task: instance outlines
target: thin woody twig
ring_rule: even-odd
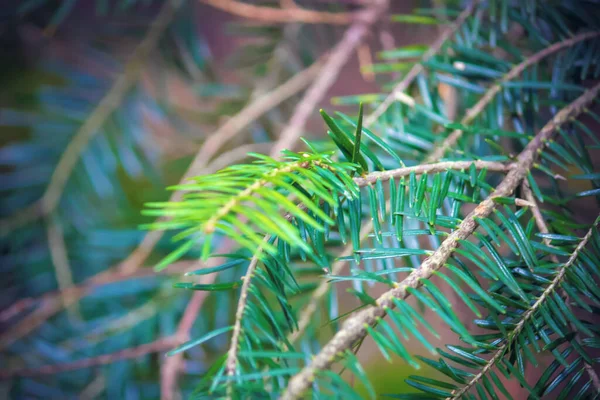
[[[322,24],[347,25],[362,17],[360,12],[344,13],[339,13],[308,10],[298,6],[282,8],[276,8],[245,3],[237,0],[199,0],[200,2],[238,16],[256,21],[271,23],[293,23],[297,22],[313,24]]]
[[[422,279],[427,279],[444,264],[458,246],[460,241],[466,239],[474,232],[478,225],[475,219],[487,217],[495,207],[494,198],[510,196],[526,176],[540,152],[553,136],[558,127],[579,114],[600,94],[600,84],[597,84],[555,115],[530,142],[520,154],[517,159],[517,167],[511,170],[497,187],[493,194],[480,203],[462,222],[459,227],[444,240],[436,251],[405,279],[394,288],[385,293],[378,298],[375,305],[367,308],[357,313],[346,321],[343,326],[312,360],[309,364],[290,380],[287,388],[281,398],[287,400],[300,398],[312,383],[317,372],[328,368],[335,360],[337,355],[348,349],[358,340],[364,337],[367,333],[367,327],[371,326],[386,315],[387,310],[394,307],[393,299],[403,299],[409,296],[411,291],[420,287]]]
[[[189,334],[204,301],[211,292],[205,291],[195,291],[186,307],[184,314],[173,337],[179,345],[189,339]],[[161,367],[161,383],[160,387],[162,400],[173,400],[177,391],[176,385],[177,381],[177,376],[180,371],[183,358],[183,353],[179,353],[167,358]],[[201,283],[206,284],[213,283],[216,278],[216,274],[202,276]]]
[[[324,62],[323,57],[310,66],[297,74],[273,90],[261,95],[245,107],[213,133],[204,143],[196,155],[181,179],[179,183],[183,183],[188,179],[202,174],[208,162],[219,149],[254,121],[270,110],[306,87],[320,71]],[[122,265],[124,271],[135,270],[141,264],[140,259],[145,260],[164,234],[164,231],[151,231],[146,234],[142,242]],[[181,201],[184,191],[176,191],[170,197],[169,202]]]
[[[395,86],[391,93],[387,97],[365,120],[365,124],[368,126],[376,122],[379,118],[389,107],[396,99],[399,93],[403,93],[410,85],[418,75],[424,71],[423,63],[438,53],[448,39],[452,37],[472,13],[481,0],[474,0],[443,33],[429,48],[422,57],[420,61],[412,67],[399,84]]]
[[[57,313],[65,307],[70,305],[84,297],[99,286],[144,276],[155,276],[156,272],[149,269],[127,274],[123,273],[117,269],[110,269],[94,276],[83,283],[61,290],[51,292],[37,298],[26,298],[19,301],[0,313],[0,321],[7,321],[31,307],[37,304],[37,309],[14,325],[0,334],[0,350],[5,348],[17,340],[33,331],[53,315]],[[160,274],[178,274],[190,270],[190,262],[180,262],[172,265],[170,270],[162,272]]]
[[[42,216],[50,214],[58,206],[65,187],[81,155],[91,141],[100,131],[106,120],[121,103],[122,99],[138,80],[140,73],[144,67],[146,59],[175,15],[177,10],[182,5],[182,0],[171,0],[166,2],[149,29],[145,37],[134,51],[130,61],[126,64],[122,73],[115,81],[110,89],[77,132],[64,151],[51,177],[48,185],[42,197],[36,202],[22,211],[16,213],[0,222],[0,236],[3,236],[18,227],[36,220]]]
[[[346,31],[343,37],[332,51],[322,71],[307,91],[295,110],[287,126],[283,130],[278,140],[269,154],[273,157],[277,157],[283,149],[292,149],[301,134],[306,123],[316,106],[336,80],[339,72],[363,40],[370,28],[382,15],[387,8],[388,0],[376,0],[364,13],[364,17],[354,22]]]
[[[242,319],[245,312],[252,278],[258,264],[260,251],[260,248],[253,257],[244,276],[237,307],[236,309],[235,322],[225,365],[227,376],[232,377],[234,376],[237,368],[237,354],[239,346],[240,336],[242,333]],[[233,380],[229,380],[227,387],[227,394],[228,398],[231,398],[233,394]],[[269,236],[265,236],[264,242],[268,241]]]
[[[540,51],[529,57],[506,73],[500,81],[487,91],[483,97],[470,109],[460,123],[466,125],[472,123],[475,119],[503,88],[504,84],[516,78],[521,74],[529,67],[540,62],[543,59],[559,51],[572,46],[582,41],[594,38],[600,36],[600,31],[590,32],[580,34],[573,37],[556,43]],[[463,131],[456,129],[438,146],[434,150],[427,158],[424,162],[434,162],[444,157],[445,152],[454,146],[463,134]],[[455,63],[457,67],[460,67],[460,63]]]
[[[530,209],[534,218],[536,225],[541,233],[551,233],[538,206],[537,202],[529,185],[527,180],[523,180],[522,189],[526,201],[534,205]],[[590,365],[587,361],[583,360],[584,368],[597,392],[600,393],[600,378],[592,365]],[[563,296],[566,307],[571,311],[571,307],[568,295],[563,290]],[[552,254],[550,257],[552,262],[557,264],[561,263],[556,255]],[[568,325],[572,332],[576,332],[577,330],[569,320]],[[550,246],[551,240],[544,237],[543,242],[548,246]]]
[[[54,270],[59,289],[63,291],[74,284],[66,245],[64,239],[63,231],[59,221],[54,216],[50,216],[47,220],[47,233],[50,256]],[[76,319],[80,319],[81,317],[77,304],[68,298],[68,292],[65,293],[63,298],[66,304],[71,304],[67,311]]]
[[[424,164],[411,167],[406,167],[390,170],[370,173],[363,177],[354,178],[354,182],[360,187],[362,187],[374,184],[379,180],[383,182],[396,178],[408,176],[413,173],[420,175],[427,173],[432,173],[443,172],[447,170],[459,170],[468,169],[473,163],[478,170],[486,168],[489,171],[502,172],[506,172],[516,167],[516,163],[508,163],[478,160],[472,161],[455,161],[441,162],[433,164]]]

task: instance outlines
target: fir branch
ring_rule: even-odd
[[[251,282],[259,261],[259,253],[263,250],[259,249],[253,257],[242,280],[243,280],[237,307],[236,308],[235,320],[232,337],[227,355],[225,366],[227,375],[229,378],[233,378],[236,372],[237,366],[237,354],[239,347],[239,343],[242,332],[242,320],[245,312],[248,299]],[[233,394],[233,386],[234,380],[230,379],[227,384],[227,394],[228,398],[232,398]],[[268,241],[270,236],[265,236],[264,242]]]
[[[290,380],[287,388],[282,397],[287,400],[299,398],[310,386],[315,376],[318,372],[327,368],[334,362],[338,354],[342,353],[367,334],[367,327],[371,326],[386,315],[387,310],[394,307],[393,299],[406,299],[410,294],[409,289],[415,289],[421,287],[421,280],[429,278],[436,270],[440,269],[458,246],[460,241],[469,237],[478,226],[476,219],[487,217],[495,207],[494,198],[510,196],[526,176],[539,154],[561,125],[580,114],[597,97],[600,90],[600,84],[597,84],[582,95],[554,116],[530,142],[517,158],[517,167],[510,171],[492,194],[482,202],[465,218],[457,229],[443,241],[437,250],[430,256],[414,271],[394,288],[380,296],[376,302],[377,306],[371,306],[357,313],[346,321],[343,326],[312,360],[312,362]]]
[[[433,164],[423,164],[410,167],[406,167],[378,172],[373,172],[368,174],[363,177],[355,178],[354,181],[359,187],[375,184],[378,179],[384,182],[396,178],[409,176],[412,172],[418,175],[429,173],[434,173],[443,172],[449,170],[463,170],[467,169],[474,164],[477,169],[486,169],[490,171],[501,172],[507,172],[517,167],[516,163],[507,163],[477,160],[471,161],[454,161],[440,162]]]
[[[202,175],[208,162],[221,147],[254,121],[308,85],[321,70],[326,56],[318,60],[306,69],[295,75],[287,81],[271,91],[261,95],[245,107],[210,136],[198,152],[182,178],[180,184],[194,176]],[[161,380],[161,397],[168,400],[173,398],[176,390],[176,380],[184,355],[180,353],[167,359],[162,367]],[[187,317],[181,320],[178,330],[179,335],[188,335],[191,328],[191,322],[195,319],[201,308],[198,304],[198,300],[203,292],[196,292],[188,304],[184,313]],[[148,242],[154,247],[163,235],[164,231],[152,231],[147,234]],[[218,253],[225,253],[231,249],[234,241],[228,240],[219,248]],[[184,190],[178,190],[170,197],[169,202],[182,200]],[[242,292],[250,286],[250,277],[244,277],[244,282],[242,286]],[[245,307],[241,306],[241,310],[242,314]]]
[[[546,300],[558,287],[564,278],[568,268],[572,266],[579,254],[583,249],[591,238],[594,230],[600,222],[600,216],[598,216],[592,226],[577,246],[567,261],[563,265],[552,281],[536,301],[523,315],[521,319],[516,325],[514,329],[510,332],[504,344],[496,351],[494,355],[485,365],[480,372],[476,375],[463,387],[460,390],[452,392],[452,396],[446,399],[458,399],[483,378],[483,377],[504,355],[524,328],[528,321],[543,304]],[[597,375],[594,373],[596,379],[598,379]],[[593,383],[597,385],[597,381]]]
[[[285,8],[276,8],[245,3],[237,0],[200,0],[200,2],[234,15],[253,20],[268,23],[299,23],[318,24],[347,25],[363,18],[362,12],[341,13],[318,11],[305,9],[298,6]]]
[[[532,191],[527,181],[528,180],[523,180],[522,189],[526,200],[533,205],[530,209],[535,222],[540,232],[544,234],[551,233],[542,214],[538,206],[538,204]],[[585,359],[583,360],[584,368],[597,392],[600,393],[600,378],[592,365],[590,365]],[[566,293],[562,290],[561,290],[565,305],[570,312],[571,310],[571,306]],[[552,262],[558,265],[560,261],[556,255],[552,254],[550,258]],[[568,324],[570,330],[577,333],[577,328],[569,321]],[[547,246],[551,246],[551,240],[545,237],[543,241]],[[597,218],[595,225],[600,221]]]
[[[44,193],[40,199],[28,207],[0,221],[0,237],[5,235],[17,228],[35,221],[40,217],[48,215],[56,209],[63,194],[64,189],[71,175],[81,156],[91,141],[100,131],[107,118],[118,108],[126,94],[137,82],[148,57],[169,25],[183,1],[179,0],[168,0],[164,5],[143,39],[134,51],[130,59],[125,66],[121,75],[116,79],[111,88],[88,117],[69,143],[61,156]]]
[[[443,32],[425,54],[424,54],[419,63],[415,64],[398,85],[396,85],[388,97],[365,120],[365,126],[367,127],[373,124],[402,93],[407,89],[420,73],[424,71],[423,63],[438,53],[446,41],[458,31],[472,13],[480,0],[475,0],[472,4],[463,11],[454,23]],[[323,280],[315,290],[308,304],[300,315],[298,329],[290,335],[290,340],[293,344],[302,335],[310,323],[313,315],[316,311],[321,298],[327,294],[329,283]],[[359,239],[361,243],[368,238],[369,233],[373,230],[374,225],[371,219],[361,226]],[[330,273],[336,275],[340,273],[345,264],[345,261],[336,261],[333,265]],[[353,254],[353,247],[351,243],[343,249],[341,257],[348,256]],[[385,206],[386,209],[390,209],[389,198]]]
[[[292,150],[298,140],[305,125],[318,103],[337,79],[339,72],[366,36],[371,26],[377,22],[388,8],[388,0],[376,0],[365,11],[364,17],[356,21],[347,29],[342,38],[332,51],[318,78],[312,84],[296,107],[294,112],[288,124],[283,130],[278,140],[274,145],[270,153],[271,157],[277,157],[283,149]]]
[[[600,33],[598,30],[594,32],[586,32],[553,44],[527,58],[523,61],[514,67],[499,80],[496,84],[486,91],[485,95],[471,108],[467,112],[465,116],[460,122],[460,124],[467,125],[472,123],[503,88],[504,84],[514,79],[520,75],[528,68],[538,63],[545,58],[566,48],[571,47],[583,41],[599,37]],[[446,139],[429,154],[425,161],[427,163],[436,161],[442,159],[447,151],[454,147],[463,134],[462,130],[456,129]]]
[[[366,126],[369,126],[376,122],[381,116],[397,98],[401,94],[409,87],[417,76],[425,70],[423,64],[439,52],[448,39],[452,37],[471,15],[476,7],[482,0],[474,0],[469,6],[465,8],[457,18],[436,40],[422,57],[420,61],[412,67],[399,84],[395,86],[391,92],[386,98],[369,116],[365,121]]]

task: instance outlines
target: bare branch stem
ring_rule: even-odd
[[[581,33],[573,37],[554,44],[530,56],[513,68],[506,74],[496,84],[486,91],[485,95],[470,109],[460,123],[464,125],[471,124],[481,113],[484,109],[496,96],[502,89],[504,84],[514,79],[523,73],[527,68],[538,63],[543,59],[564,49],[572,46],[580,42],[600,36],[600,31]],[[462,136],[463,130],[455,130],[438,146],[430,154],[425,161],[427,163],[434,162],[443,158],[445,153],[456,144]]]
[[[254,255],[242,280],[243,280],[235,316],[235,323],[225,365],[227,376],[232,377],[235,375],[237,364],[237,353],[239,348],[240,336],[242,332],[242,321],[246,308],[251,282],[259,261],[259,255],[262,251],[260,248]],[[227,385],[227,397],[232,399],[233,393],[233,380],[230,380]],[[266,236],[264,240],[265,242],[269,240],[269,236]]]

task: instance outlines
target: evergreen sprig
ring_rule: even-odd
[[[293,248],[297,247],[309,255],[314,255],[312,248],[302,240],[296,226],[290,221],[292,217],[318,231],[325,231],[325,225],[333,225],[333,219],[321,209],[320,202],[325,202],[331,207],[337,207],[339,195],[350,200],[357,196],[357,188],[350,175],[357,169],[353,164],[336,162],[331,159],[331,154],[286,152],[285,161],[277,161],[267,156],[251,154],[258,159],[252,164],[231,166],[208,176],[196,178],[194,183],[175,186],[170,189],[186,192],[181,202],[147,203],[148,207],[156,209],[144,211],[147,216],[169,217],[168,221],[154,223],[148,227],[156,229],[184,229],[175,238],[189,238],[186,242],[160,263],[156,269],[161,269],[199,242],[203,243],[202,259],[209,258],[212,238],[216,235],[226,235],[254,253],[261,251],[274,256],[279,252],[274,245],[262,239],[267,234],[278,237]],[[298,202],[291,201],[287,196],[293,196]]]
[[[35,377],[124,360],[171,348],[161,368],[161,396],[173,397],[179,371],[189,364],[197,398],[374,398],[382,396],[371,384],[361,361],[361,346],[368,337],[390,364],[400,360],[414,368],[429,368],[404,380],[416,393],[398,388],[387,396],[406,399],[513,398],[505,382],[515,379],[531,398],[595,398],[600,391],[596,356],[600,334],[595,322],[600,316],[600,237],[597,224],[583,208],[597,209],[600,190],[596,153],[600,145],[594,126],[600,119],[595,107],[600,91],[600,9],[590,1],[477,1],[416,10],[412,15],[389,15],[389,0],[347,6],[301,2],[273,6],[233,1],[202,2],[265,24],[240,27],[240,32],[262,39],[241,52],[240,65],[251,66],[260,78],[252,93],[214,82],[214,74],[204,67],[196,47],[184,47],[194,35],[168,20],[176,17],[174,8],[155,24],[173,36],[176,46],[158,41],[160,32],[152,34],[152,43],[203,88],[197,97],[216,107],[214,113],[197,113],[179,105],[156,104],[167,120],[184,120],[185,127],[214,123],[219,112],[237,114],[217,131],[222,138],[207,139],[185,175],[199,175],[173,187],[172,200],[146,203],[145,216],[158,219],[144,226],[153,229],[117,271],[33,301],[41,306],[0,335],[0,346],[34,363],[42,354],[78,354],[78,337],[96,338],[98,326],[124,324],[114,335],[107,334],[106,349],[169,332],[165,338],[99,356],[97,348],[79,362],[10,370],[0,377],[31,376],[33,391],[39,384]],[[125,127],[128,115],[119,114],[135,86],[142,63],[123,72],[126,85],[80,124],[79,133],[57,160],[68,158],[69,173],[40,191],[37,179],[12,180],[32,190],[25,195],[14,189],[5,203],[18,210],[34,201],[35,214],[8,218],[5,234],[18,226],[34,239],[38,228],[32,221],[42,216],[54,224],[47,227],[55,264],[73,257],[78,247],[57,236],[63,226],[91,230],[92,203],[101,204],[66,185],[72,175],[89,183],[99,194],[122,190],[118,165],[105,175],[94,174],[97,154],[105,161],[113,154],[139,154],[134,129],[124,129],[125,135],[109,135],[112,117]],[[385,49],[375,64],[361,68],[383,81],[389,72],[394,74],[380,92],[333,98],[334,105],[358,105],[358,115],[322,112],[327,139],[306,144],[308,151],[278,153],[283,146],[293,148],[312,110],[369,30],[386,29],[387,23],[433,24],[453,20],[430,47],[419,45]],[[272,144],[271,157],[250,152],[251,161],[200,174],[221,145],[251,126],[246,146]],[[319,38],[337,38],[319,23],[349,26],[332,51],[307,69],[290,56],[287,39],[296,34],[302,54],[314,52]],[[45,320],[86,295],[102,299],[103,316],[92,318],[82,302],[83,325]],[[133,383],[126,389],[140,395],[151,371],[124,361],[108,367],[110,374]],[[186,277],[145,284],[135,273],[156,247],[162,258],[155,268]],[[310,85],[277,142],[270,142],[292,102],[284,100]],[[260,95],[281,75],[287,77],[302,69],[302,80],[290,78],[264,98]],[[11,246],[31,251],[35,245],[8,234]],[[11,159],[0,157],[24,177],[31,177],[16,157]],[[112,381],[107,383],[107,395],[117,398],[127,391]],[[123,321],[123,300],[136,303],[130,320]],[[200,267],[179,269],[173,263],[200,258]],[[545,369],[534,383],[526,372],[528,365]],[[24,346],[22,337],[42,325],[31,346]],[[60,344],[44,347],[46,338],[60,332]],[[124,156],[123,166],[132,176],[136,163]],[[306,23],[298,32],[278,23]],[[34,200],[52,198],[45,212]],[[76,174],[79,158],[90,175]],[[88,240],[85,249],[98,247],[102,239]],[[16,306],[0,316],[9,322]],[[159,241],[163,230],[174,240]],[[143,302],[158,305],[152,314]],[[35,137],[29,143],[41,153]],[[96,288],[110,283],[113,291]],[[75,217],[65,218],[73,205]]]

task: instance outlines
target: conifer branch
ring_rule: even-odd
[[[364,17],[356,21],[347,29],[342,38],[332,51],[320,74],[307,91],[297,106],[287,126],[283,129],[279,139],[274,145],[270,153],[271,157],[277,157],[283,149],[292,150],[298,140],[307,121],[315,109],[316,105],[325,95],[336,80],[340,71],[366,36],[372,25],[376,23],[387,9],[389,0],[376,0],[364,11]]]
[[[310,66],[297,74],[276,88],[259,96],[219,128],[206,140],[198,151],[178,184],[183,184],[192,177],[202,175],[208,163],[224,144],[231,140],[253,122],[269,111],[306,87],[317,75],[323,66],[324,61],[326,57],[322,57]],[[123,263],[121,267],[124,272],[131,272],[138,268],[145,261],[164,234],[164,231],[154,230],[145,234],[144,239]],[[170,195],[169,202],[176,202],[182,199],[184,191],[179,190]]]
[[[195,291],[185,309],[173,338],[177,343],[177,345],[186,342],[189,338],[189,334],[206,298],[210,292],[204,291]],[[180,371],[183,358],[183,353],[179,353],[167,358],[161,367],[161,381],[160,388],[162,400],[172,400],[176,398],[177,386],[177,376]],[[217,276],[216,274],[202,276],[201,283],[205,284],[209,284],[213,283]],[[215,259],[210,263],[209,267],[217,265],[220,259]],[[231,242],[226,242],[229,247]]]
[[[320,71],[324,61],[323,57],[306,69],[295,75],[290,79],[275,89],[262,95],[248,105],[215,132],[203,145],[188,168],[180,183],[194,176],[201,175],[207,163],[223,144],[230,140],[252,122],[274,107],[304,88]],[[175,396],[177,376],[184,356],[180,353],[166,360],[162,368],[161,377],[161,390],[162,398],[169,400]],[[196,292],[188,304],[184,313],[185,317],[180,323],[178,330],[180,336],[187,336],[195,319],[201,308],[200,297],[204,292]],[[153,248],[163,235],[163,231],[152,231],[146,236],[151,238]],[[184,192],[178,189],[168,201],[179,201],[182,197]],[[226,241],[219,251],[220,253],[227,252],[232,247],[233,241]],[[242,291],[249,286],[251,277],[247,277],[242,287]],[[242,314],[246,306],[241,306]]]
[[[399,94],[403,93],[412,83],[417,76],[424,71],[423,63],[427,61],[439,52],[448,39],[452,37],[471,15],[476,7],[482,0],[474,0],[469,6],[465,8],[457,18],[436,40],[429,48],[418,63],[413,66],[398,85],[395,86],[391,92],[386,98],[369,116],[365,121],[366,126],[369,126],[376,122],[381,116],[397,98]]]
[[[386,315],[387,310],[394,307],[393,299],[405,299],[410,295],[410,291],[421,287],[421,279],[426,279],[443,266],[447,260],[458,246],[460,241],[466,239],[474,232],[478,225],[475,219],[487,217],[495,207],[494,198],[510,196],[526,176],[539,154],[551,139],[558,127],[580,114],[590,103],[594,101],[600,91],[600,84],[596,84],[582,95],[554,116],[529,143],[517,158],[517,167],[510,171],[493,193],[476,207],[462,222],[459,227],[442,242],[438,249],[404,280],[378,298],[375,306],[371,306],[357,313],[346,321],[343,326],[302,371],[296,375],[290,380],[287,388],[281,399],[287,400],[300,398],[305,391],[309,388],[318,372],[327,368],[335,361],[337,355],[348,349],[358,340],[364,337],[367,333],[367,327],[371,326]]]
[[[465,116],[460,122],[464,126],[472,123],[503,88],[504,84],[514,79],[520,75],[528,68],[538,63],[543,59],[564,49],[586,40],[599,37],[600,33],[598,30],[594,32],[586,32],[553,44],[527,58],[512,69],[499,80],[496,84],[486,91],[485,95],[471,108],[467,112]],[[426,163],[433,162],[442,159],[447,151],[454,146],[462,136],[463,131],[458,129],[452,132],[440,145],[435,148],[425,160]]]
[[[537,202],[527,180],[523,180],[522,189],[525,199],[532,204],[531,211],[537,226],[540,232],[546,234],[551,233],[538,206]],[[584,368],[597,392],[600,393],[600,378],[595,370],[593,365],[590,365],[585,359],[583,360]],[[571,311],[571,307],[568,295],[562,290],[561,290],[565,305],[569,311]],[[553,253],[550,257],[551,261],[556,264],[560,264],[560,259]],[[576,332],[577,328],[568,320],[568,325],[572,332]],[[543,241],[547,246],[551,246],[551,240],[545,237]],[[596,224],[599,222],[597,219]]]
[[[558,288],[565,276],[568,268],[572,266],[579,254],[590,240],[594,230],[600,221],[600,216],[598,216],[592,226],[577,246],[569,258],[562,266],[552,281],[536,301],[524,314],[513,330],[509,334],[504,344],[495,352],[493,357],[489,360],[479,373],[472,378],[464,387],[457,391],[453,391],[451,396],[446,399],[458,399],[482,379],[485,375],[504,355],[524,328],[529,319],[533,317],[535,313],[544,303],[549,296]],[[593,369],[591,369],[597,380],[598,378]]]
[[[509,81],[520,75],[525,69],[554,53],[582,41],[599,36],[600,32],[588,32],[557,43],[533,55],[509,71],[502,79],[500,83],[488,89],[481,99],[472,107],[461,121],[462,125],[468,125],[476,119],[493,100],[501,88],[501,84]],[[290,336],[295,341],[301,336],[311,320],[312,315],[316,310],[320,299],[327,293],[328,283],[323,281],[314,292],[308,306],[304,308],[299,320],[299,329]],[[423,70],[422,63],[436,54],[427,52],[419,63],[415,65],[402,81],[396,87],[392,93],[402,93]],[[445,151],[439,149],[450,148],[459,138],[463,132],[459,130],[455,130],[448,138],[427,157],[425,163],[430,163],[438,161],[443,157]],[[463,23],[470,16],[465,12],[474,10],[475,2],[470,8],[465,10],[453,25],[436,42],[437,52],[443,43],[458,29],[457,22]],[[365,121],[375,122],[396,98],[397,94],[393,96],[391,94]],[[360,242],[366,240],[373,227],[373,221],[367,221],[361,228]],[[339,274],[346,262],[338,261],[332,267],[332,274]],[[352,255],[353,247],[349,244],[342,252],[342,257]],[[389,199],[386,203],[386,208],[389,208]],[[389,98],[389,104],[385,105]]]
[[[123,70],[110,89],[71,140],[61,156],[44,193],[41,198],[30,206],[0,221],[0,236],[4,236],[16,228],[32,222],[54,211],[59,203],[66,185],[83,152],[91,141],[100,131],[107,118],[117,109],[128,92],[136,83],[148,57],[162,35],[169,25],[183,1],[179,0],[167,0],[142,41],[136,48]]]
[[[37,298],[25,298],[15,303],[0,313],[0,321],[6,321],[27,310],[33,306],[38,306],[35,310],[18,322],[0,334],[0,350],[4,349],[19,339],[29,334],[54,315],[87,295],[100,286],[136,278],[154,276],[158,273],[151,269],[124,273],[117,266],[102,272],[77,285],[71,286],[65,289],[50,292]],[[179,262],[172,265],[168,271],[164,271],[159,274],[180,274],[190,270],[191,266],[190,262]]]
[[[368,174],[364,177],[353,178],[358,187],[364,187],[376,183],[377,180],[386,181],[390,179],[409,176],[413,172],[417,175],[428,173],[433,173],[442,172],[450,170],[463,170],[469,168],[473,163],[478,170],[485,169],[498,172],[507,172],[517,166],[513,163],[508,163],[493,162],[477,160],[478,161],[465,161],[443,162],[432,164],[427,164],[401,168],[379,172],[375,172]],[[309,302],[303,309],[298,322],[298,329],[293,332],[289,335],[288,339],[292,344],[299,339],[304,333],[306,329],[310,324],[314,313],[316,312],[321,299],[327,294],[330,284],[324,279],[314,291]],[[361,243],[368,238],[373,229],[373,221],[371,219],[361,226],[359,240]],[[330,272],[333,276],[339,274],[346,262],[338,260],[333,265]],[[349,244],[343,249],[338,258],[341,259],[353,255],[353,245]],[[389,200],[386,203],[386,209],[389,209]]]
[[[362,12],[340,13],[310,10],[302,8],[298,6],[283,8],[276,8],[245,3],[237,0],[200,0],[200,2],[229,13],[235,15],[252,20],[268,23],[299,23],[318,24],[347,25],[363,18]]]

